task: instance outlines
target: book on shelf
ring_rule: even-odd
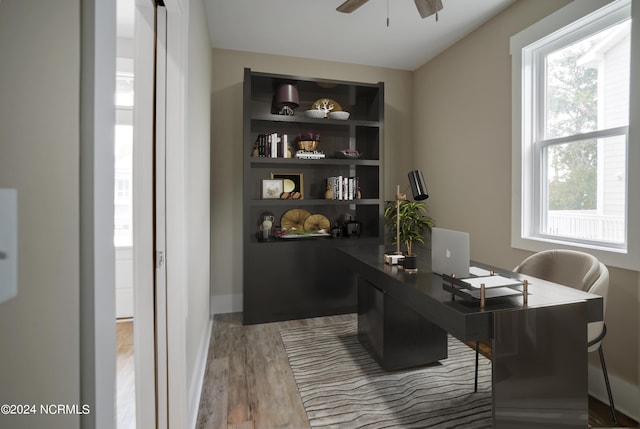
[[[356,176],[333,176],[327,178],[327,187],[332,190],[333,200],[354,200],[359,198],[359,193],[360,189],[359,184],[359,178]]]
[[[291,155],[288,145],[288,136],[285,134],[280,135],[277,133],[265,133],[257,135],[252,156],[256,157],[279,158],[289,158]]]

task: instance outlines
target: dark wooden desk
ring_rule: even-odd
[[[484,309],[480,309],[479,302],[455,298],[442,288],[443,278],[430,272],[430,256],[420,257],[418,274],[410,274],[383,263],[384,246],[341,249],[345,256],[342,260],[358,275],[358,333],[363,343],[384,369],[394,369],[430,363],[447,357],[447,332],[464,341],[492,339],[493,363],[492,368],[493,424],[494,428],[588,428],[587,327],[587,322],[603,320],[603,305],[601,297],[542,280],[472,262],[472,266],[490,269],[503,276],[530,280],[528,302],[524,306],[522,296],[488,300]]]

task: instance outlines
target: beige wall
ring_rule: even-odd
[[[242,93],[243,71],[246,66],[255,71],[332,79],[375,83],[385,81],[385,125],[384,138],[385,180],[384,197],[391,199],[395,193],[395,183],[406,183],[406,172],[412,165],[410,148],[413,140],[412,119],[412,72],[314,60],[214,49],[213,54],[212,129],[212,224],[212,307],[214,312],[240,311],[242,288],[242,227],[241,223],[242,203]]]
[[[476,260],[504,267],[512,267],[531,253],[510,248],[511,168],[511,65],[509,51],[509,39],[513,35],[566,4],[567,0],[521,0],[415,72],[414,119],[415,157],[419,162],[430,190],[429,208],[438,225],[471,232],[471,257]],[[604,344],[609,373],[621,381],[617,386],[628,387],[637,394],[640,384],[638,371],[639,351],[638,338],[638,273],[619,269],[611,269],[611,282],[606,320],[609,331]],[[595,352],[590,363],[599,367]]]
[[[0,187],[17,188],[19,225],[18,297],[0,305],[0,404],[78,404],[80,400],[79,298],[79,122],[80,32],[80,2],[76,0],[43,1],[1,0],[0,5],[0,57],[2,61],[0,77]],[[0,415],[0,428],[79,428],[79,418],[75,415],[63,415],[53,418],[37,414],[29,417]]]
[[[414,149],[415,158],[419,160],[431,194],[428,204],[432,215],[439,226],[471,232],[471,256],[478,261],[514,268],[529,253],[512,249],[510,243],[511,199],[511,58],[509,54],[509,37],[564,5],[569,1],[545,0],[523,0],[508,9],[415,72],[414,133],[418,137]]]

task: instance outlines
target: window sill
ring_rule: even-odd
[[[626,250],[620,249],[603,248],[598,246],[582,245],[575,244],[559,240],[553,240],[548,238],[536,237],[525,238],[516,236],[512,233],[511,247],[517,249],[538,252],[545,250],[556,249],[564,249],[582,251],[591,254],[607,266],[631,270],[636,271],[640,271],[640,253],[631,249]]]

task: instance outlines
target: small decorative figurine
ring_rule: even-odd
[[[273,230],[275,217],[273,213],[268,211],[264,211],[260,216],[259,225],[258,240],[262,242],[269,241],[273,240],[274,232]]]

